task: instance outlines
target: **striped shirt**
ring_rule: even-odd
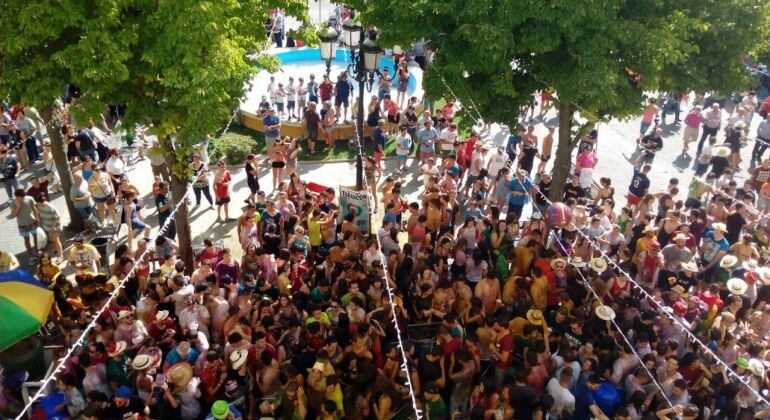
[[[45,206],[38,208],[39,220],[40,224],[44,230],[51,230],[55,229],[58,230],[60,226],[60,218],[57,210],[53,206],[49,205],[45,205]]]
[[[161,148],[150,148],[148,155],[152,166],[162,166],[166,164],[165,156]]]

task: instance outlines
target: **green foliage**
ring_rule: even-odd
[[[364,23],[382,28],[382,45],[407,45],[417,39],[427,39],[435,53],[433,64],[424,75],[425,90],[435,98],[453,91],[465,106],[477,107],[486,120],[517,125],[517,108],[529,101],[532,92],[552,86],[560,100],[572,104],[587,119],[634,116],[641,109],[645,92],[662,88],[670,90],[709,89],[731,91],[748,80],[740,61],[741,56],[752,51],[759,40],[766,40],[768,32],[768,6],[762,0],[643,0],[639,1],[613,0],[574,1],[568,0],[422,0],[411,2],[349,0],[352,6],[361,10]],[[624,70],[627,66],[644,76],[638,87],[630,84]]]
[[[210,142],[209,147],[210,158],[212,162],[224,157],[229,165],[243,164],[250,153],[257,153],[264,150],[264,136],[249,135],[257,132],[246,132],[242,129],[237,129],[234,127],[223,136]]]
[[[275,71],[279,64],[275,57],[260,53],[269,46],[264,23],[270,10],[279,7],[289,16],[308,22],[305,0],[272,0],[264,1],[242,0],[29,0],[4,4],[0,17],[0,35],[6,42],[0,43],[0,96],[18,100],[26,100],[40,107],[48,107],[69,83],[80,87],[84,93],[72,109],[81,118],[98,115],[110,104],[126,104],[125,127],[132,127],[137,123],[153,126],[154,133],[162,137],[174,134],[178,139],[176,155],[186,155],[193,144],[207,133],[213,132],[237,105],[244,94],[244,88],[258,67]],[[311,44],[314,36],[310,27],[300,31],[298,36]],[[174,171],[180,175],[189,174],[188,162],[180,161]]]

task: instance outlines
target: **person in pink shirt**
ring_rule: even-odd
[[[576,173],[580,178],[580,186],[585,189],[589,188],[592,182],[593,171],[598,161],[598,157],[593,152],[590,145],[584,145],[576,159]]]
[[[701,119],[702,105],[696,105],[684,119],[685,126],[683,136],[683,147],[682,154],[686,154],[689,149],[689,143],[696,141],[698,137]]]
[[[644,136],[651,126],[653,122],[654,118],[660,114],[660,108],[656,104],[656,98],[650,98],[648,103],[642,116],[642,120],[640,126],[640,139]]]

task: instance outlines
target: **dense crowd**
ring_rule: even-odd
[[[60,219],[48,196],[61,186],[38,111],[24,104],[0,110],[0,173],[36,276],[53,290],[56,302],[51,317],[68,332],[67,344],[72,346],[113,292],[117,293],[56,379],[64,400],[59,413],[72,418],[179,418],[388,419],[401,410],[412,411],[412,391],[427,419],[768,418],[770,312],[769,240],[765,213],[770,207],[770,160],[763,157],[770,140],[770,99],[761,104],[752,91],[731,104],[705,103],[703,98],[669,94],[662,108],[652,99],[644,108],[628,191],[619,191],[609,177],[595,178],[600,132],[593,126],[582,136],[563,198],[551,201],[552,178],[548,171],[555,128],[539,139],[531,116],[548,114],[553,91],[540,92],[529,109],[530,121],[497,146],[455,118],[460,105],[449,99],[443,104],[405,96],[410,64],[430,62],[421,46],[395,59],[396,67],[382,75],[365,111],[375,153],[365,159],[364,174],[377,224],[370,233],[361,230],[352,214],[341,208],[334,188],[313,192],[297,170],[297,156],[304,141],[312,155],[319,139],[332,146],[331,128],[346,120],[354,91],[345,74],[317,83],[313,75],[271,83],[260,105],[273,190],[266,190],[259,156],[249,155],[244,166],[247,195],[241,215],[231,219],[231,195],[239,191],[224,161],[210,162],[205,138],[190,161],[196,174],[188,204],[197,212],[204,197],[219,222],[235,225],[239,245],[229,250],[217,236],[204,240],[196,250],[192,268],[180,260],[173,215],[179,199],[170,194],[168,168],[159,142],[141,131],[134,140],[156,177],[152,188],[132,184],[123,155],[108,145],[112,114],[97,123],[76,124],[64,103],[57,111],[75,184],[66,193],[93,230],[111,226],[124,238],[109,263],[79,234],[65,253],[59,239]],[[687,188],[677,179],[653,187],[648,176],[664,143],[658,118],[684,112],[682,154],[697,140],[696,167]],[[281,136],[281,117],[303,122],[307,138]],[[381,162],[390,143],[395,143],[396,171],[387,174]],[[35,171],[41,158],[45,167],[24,190],[18,181],[21,171]],[[143,218],[153,209],[165,231],[156,238]],[[741,167],[740,148],[752,140],[756,146],[746,170]],[[404,177],[422,177],[418,193],[408,200]],[[38,230],[43,230],[53,252],[38,252]],[[15,256],[1,253],[0,269],[16,268]],[[761,119],[754,139],[749,131],[753,118]],[[405,335],[400,349],[395,326]],[[150,192],[152,203],[139,199]]]

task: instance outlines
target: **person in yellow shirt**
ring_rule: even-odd
[[[0,250],[0,271],[5,271],[18,269],[20,265],[16,257],[10,253]]]
[[[638,264],[639,260],[638,259],[640,253],[650,251],[650,244],[656,240],[656,235],[657,231],[656,227],[652,224],[645,227],[644,232],[645,236],[643,236],[637,240],[636,246],[633,258],[633,261]]]

